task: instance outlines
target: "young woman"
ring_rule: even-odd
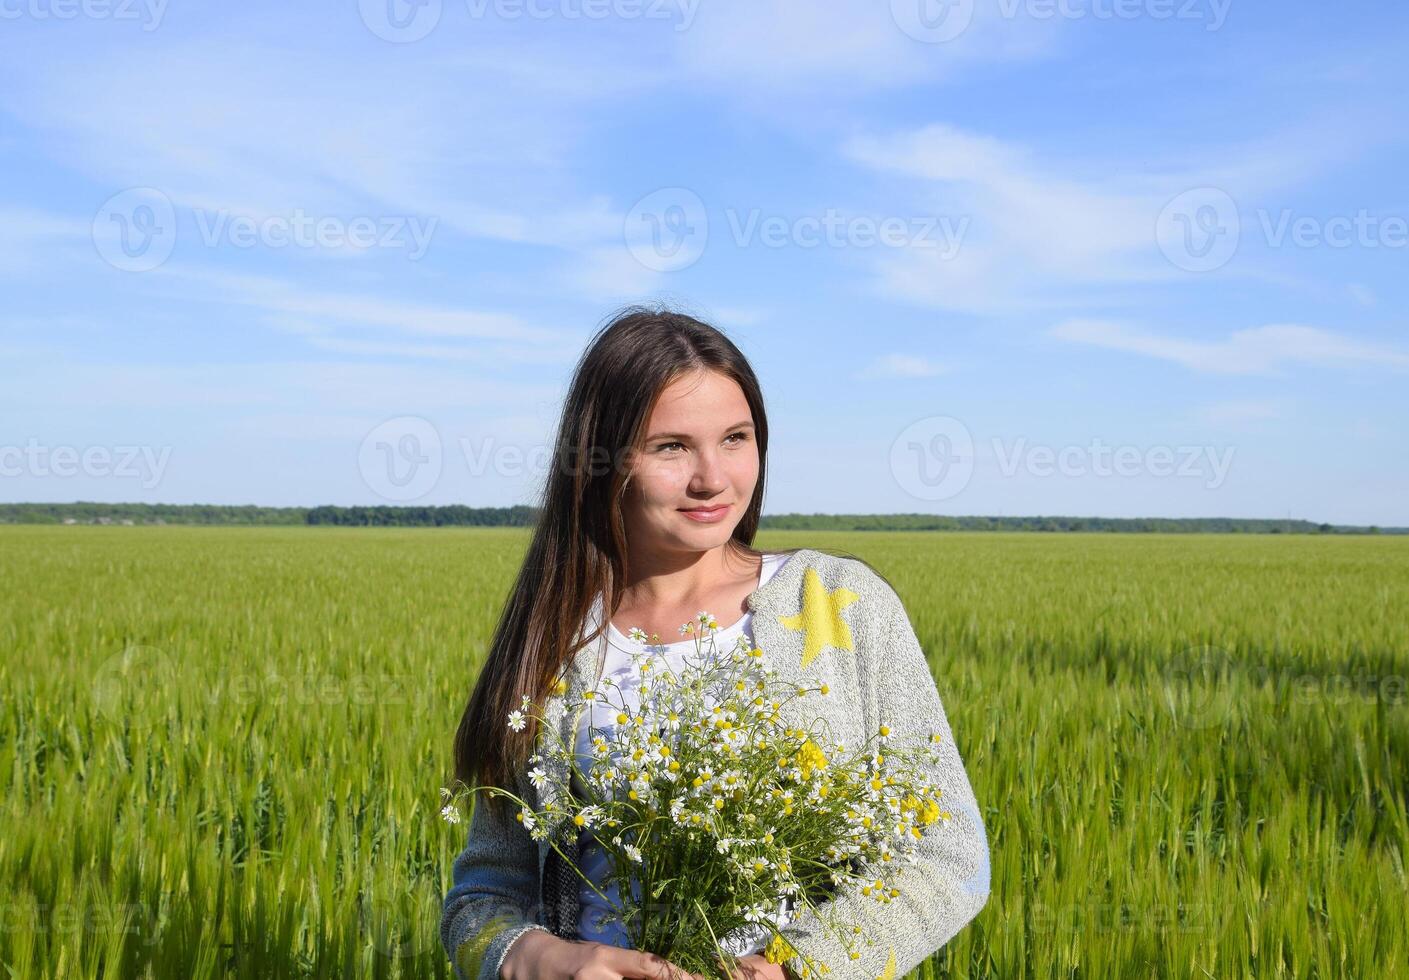
[[[768,429],[760,387],[745,357],[719,330],[679,312],[631,307],[611,319],[588,344],[570,385],[534,533],[456,735],[456,775],[464,784],[502,786],[539,805],[524,769],[540,735],[530,724],[515,733],[504,722],[526,694],[545,709],[544,723],[583,749],[587,726],[607,723],[585,711],[575,724],[554,707],[610,677],[627,691],[634,686],[626,636],[633,627],[668,638],[706,609],[722,624],[717,650],[745,632],[799,683],[830,686],[828,720],[837,737],[858,744],[884,723],[898,735],[931,736],[943,757],[932,776],[949,807],[946,823],[918,846],[921,859],[900,873],[905,896],[884,903],[841,896],[827,900],[842,921],[861,923],[871,945],[848,945],[811,916],[794,917],[786,902],[773,921],[793,948],[828,964],[827,980],[871,980],[903,976],[969,922],[987,900],[989,863],[985,829],[924,654],[898,597],[885,579],[862,560],[806,548],[766,554],[752,548],[762,508]],[[600,898],[545,840],[535,840],[501,799],[480,792],[471,816],[467,847],[456,859],[441,925],[441,940],[462,980],[678,980],[689,975],[650,951],[631,950],[621,930],[602,925]],[[764,926],[757,935],[731,936],[729,946],[747,980],[797,980],[810,972],[800,954],[773,963],[760,952],[772,933]],[[597,883],[604,879],[604,856],[586,831],[576,841],[579,867]],[[669,647],[668,656],[683,656],[690,640]]]

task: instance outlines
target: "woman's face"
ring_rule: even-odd
[[[623,502],[623,517],[631,544],[682,551],[704,551],[727,543],[750,502],[759,476],[759,460],[751,411],[740,386],[727,376],[711,371],[700,371],[678,378],[664,389],[648,420],[646,441],[635,458]],[[684,511],[703,507],[723,508],[694,518]]]

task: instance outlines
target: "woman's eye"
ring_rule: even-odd
[[[682,443],[677,441],[672,443],[661,444],[657,447],[657,451],[661,452],[669,450],[673,447],[683,447]],[[736,439],[740,441],[747,441],[747,434],[742,432],[732,433],[726,440]]]

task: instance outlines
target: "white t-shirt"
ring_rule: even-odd
[[[611,704],[599,702],[583,713],[577,730],[575,748],[581,769],[589,770],[593,760],[589,728],[615,729],[615,717],[622,702],[632,711],[639,707],[640,678],[627,653],[641,650],[641,645],[626,638],[609,622],[606,635],[607,648],[602,680],[597,689],[605,692]],[[578,882],[581,911],[578,929],[583,939],[628,948],[632,944],[620,921],[602,922],[599,918],[612,910],[587,882]],[[615,903],[620,897],[615,883],[606,883],[610,857],[597,843],[592,830],[583,830],[579,867]],[[720,945],[738,957],[763,950],[770,933],[763,924],[753,924],[728,936]],[[683,669],[687,656],[692,663],[698,663],[695,637],[687,636],[685,640],[653,646],[675,672]],[[750,634],[752,611],[747,611],[739,621],[714,632],[714,650],[721,655],[733,649],[740,635]],[[766,583],[785,562],[786,554],[767,554],[763,557],[759,587]],[[793,902],[787,899],[772,920],[780,927],[786,923]],[[640,899],[640,881],[633,878],[633,894]],[[705,639],[701,649],[706,653],[710,647]],[[608,678],[620,687],[607,687]]]

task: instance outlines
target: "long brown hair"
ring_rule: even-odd
[[[728,544],[742,555],[758,555],[752,545],[760,520],[765,484],[768,427],[760,386],[743,353],[718,329],[682,312],[637,305],[618,311],[597,331],[578,362],[563,408],[537,520],[525,558],[504,606],[487,657],[462,716],[455,739],[455,775],[463,784],[514,788],[513,777],[532,753],[537,734],[533,723],[514,733],[506,723],[526,693],[540,706],[549,685],[577,650],[600,637],[621,602],[619,584],[627,581],[627,546],[620,504],[634,454],[644,442],[649,415],[663,389],[681,375],[709,369],[733,379],[742,390],[752,412],[760,475],[749,503]],[[599,594],[607,612],[593,632],[574,644]]]

